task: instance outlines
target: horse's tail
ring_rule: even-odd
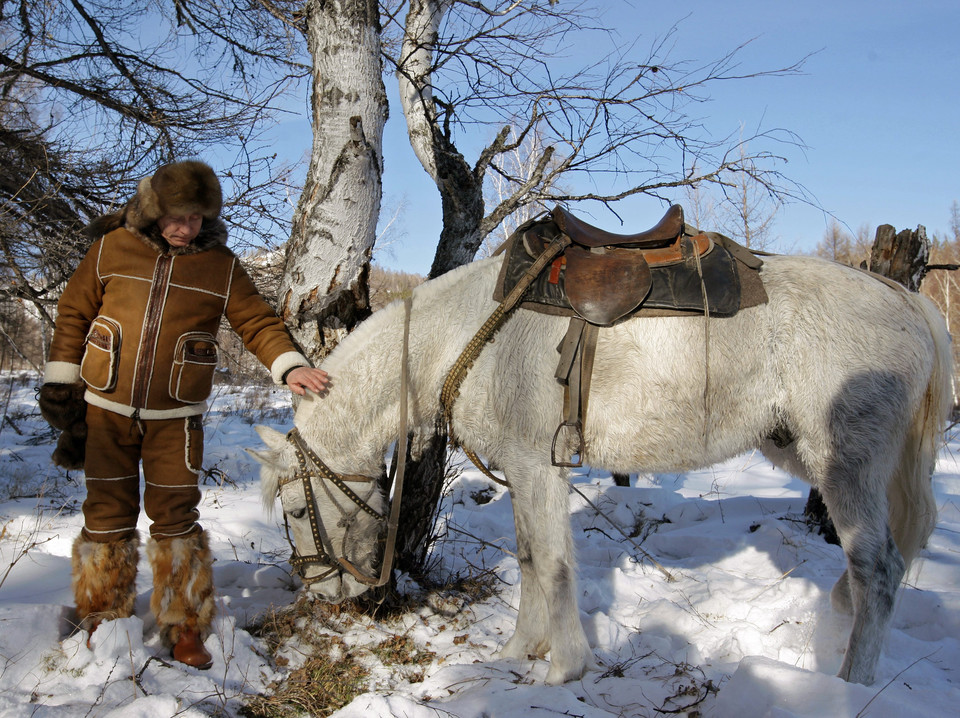
[[[935,305],[924,296],[912,295],[926,320],[934,346],[933,362],[923,398],[915,410],[895,473],[888,488],[889,520],[894,539],[908,567],[911,561],[925,544],[936,524],[937,510],[932,487],[932,477],[946,422],[953,408],[951,339],[941,315]]]

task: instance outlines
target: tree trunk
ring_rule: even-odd
[[[871,250],[869,270],[899,282],[911,291],[918,292],[925,273],[930,254],[930,244],[923,225],[919,225],[916,231],[904,230],[898,234],[893,226],[886,224],[877,227],[875,240]],[[821,495],[815,488],[811,488],[804,512],[807,524],[818,531],[828,543],[839,545],[839,539]]]
[[[454,268],[472,261],[483,237],[480,229],[484,208],[481,183],[458,150],[438,126],[437,111],[432,90],[433,51],[436,44],[439,25],[450,4],[449,0],[411,0],[405,22],[404,39],[401,54],[403,61],[396,76],[411,145],[422,166],[437,186],[441,196],[443,225],[435,257],[428,278],[435,278]],[[398,530],[396,562],[398,567],[416,576],[425,573],[426,553],[445,474],[447,436],[438,415],[437,430],[413,437],[418,447],[407,460],[402,517]]]
[[[403,63],[397,74],[399,90],[411,145],[422,166],[436,184],[441,196],[443,224],[440,239],[428,278],[434,278],[473,260],[483,238],[480,228],[484,217],[483,182],[440,126],[432,85],[433,54],[441,21],[451,4],[448,0],[412,0],[406,18],[402,53]]]
[[[381,200],[382,134],[388,111],[380,54],[379,7],[373,0],[342,0],[338,2],[308,0],[305,7],[306,36],[313,63],[312,115],[313,143],[307,178],[294,217],[279,295],[279,312],[306,355],[317,363],[350,329],[370,314],[368,276]]]
[[[397,536],[395,568],[410,574],[420,580],[428,570],[427,557],[446,472],[447,436],[441,424],[432,432],[412,434],[406,458],[406,477],[400,512],[401,517]]]

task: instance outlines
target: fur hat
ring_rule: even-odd
[[[201,214],[205,219],[212,220],[218,218],[222,205],[222,193],[220,184],[213,170],[204,163],[196,161],[185,161],[161,166],[153,176],[142,179],[138,185],[137,193],[128,204],[126,222],[140,229],[154,223],[165,215]]]
[[[183,161],[162,166],[151,176],[139,181],[136,193],[121,211],[103,216],[91,223],[86,232],[89,236],[96,237],[123,225],[135,231],[141,231],[155,224],[157,220],[166,215],[176,216],[197,213],[209,221],[217,219],[222,207],[222,192],[219,180],[211,167],[201,161]]]

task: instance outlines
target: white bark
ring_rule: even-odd
[[[411,146],[426,172],[439,184],[438,170],[435,154],[436,147],[433,134],[437,116],[432,89],[433,56],[440,24],[444,15],[452,4],[452,0],[411,0],[406,20],[399,67],[397,74],[401,106],[405,115]]]
[[[279,294],[280,312],[307,356],[315,361],[325,355],[354,324],[369,313],[367,277],[381,197],[382,135],[387,115],[387,102],[381,74],[378,4],[371,0],[309,0],[306,5],[306,34],[313,61],[312,117],[313,123],[313,145],[307,177],[296,213]]]

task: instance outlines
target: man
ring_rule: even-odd
[[[151,603],[163,640],[178,661],[208,669],[212,658],[202,643],[210,632],[214,612],[212,560],[207,538],[197,521],[203,442],[202,417],[218,360],[217,332],[222,315],[277,381],[298,394],[324,391],[329,378],[300,355],[282,321],[258,293],[236,257],[226,246],[227,230],[219,216],[223,200],[219,181],[209,165],[191,160],[164,166],[138,184],[137,192],[120,211],[95,220],[86,231],[95,240],[63,292],[40,395],[41,412],[52,425],[63,430],[53,460],[64,467],[85,469],[87,496],[83,506],[84,526],[73,547],[72,582],[80,625],[92,634],[102,620],[133,615],[138,554],[139,466],[142,461],[145,484],[142,503],[151,522],[147,553],[152,567],[154,588]]]

